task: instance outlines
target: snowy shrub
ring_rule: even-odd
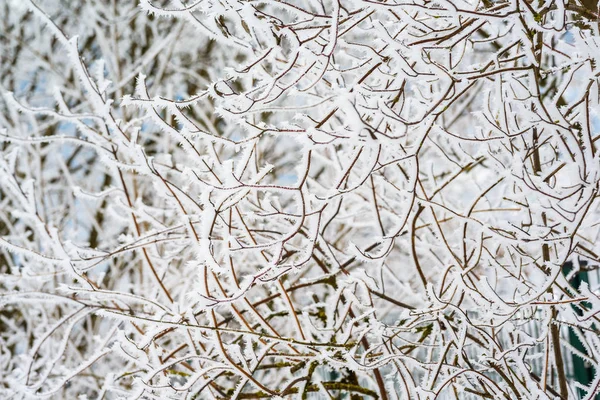
[[[592,399],[600,390],[600,304],[597,269],[600,258],[600,103],[600,19],[596,1],[562,0],[139,0],[6,0],[0,3],[0,394],[2,398],[131,399],[375,398],[384,399]],[[582,364],[591,375],[587,381],[577,378]]]

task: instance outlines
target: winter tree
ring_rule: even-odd
[[[9,399],[297,399],[593,399],[600,391],[600,289],[597,270],[600,260],[600,16],[595,0],[2,0],[0,8],[0,396]]]

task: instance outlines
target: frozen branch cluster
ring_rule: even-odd
[[[473,398],[516,399],[591,398],[600,391],[600,299],[594,285],[572,280],[584,269],[596,269],[600,260],[600,151],[600,40],[597,2],[572,0],[285,0],[102,1],[8,0],[0,5],[0,372],[2,398],[178,399],[327,398],[433,399]],[[585,386],[566,373],[566,365],[577,358],[597,372]]]

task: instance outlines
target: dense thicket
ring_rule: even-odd
[[[511,399],[593,398],[600,390],[600,303],[597,273],[599,257],[600,22],[597,1],[555,0],[192,0],[188,1],[6,0],[0,3],[0,372],[0,394],[6,398],[248,399],[252,398]]]

